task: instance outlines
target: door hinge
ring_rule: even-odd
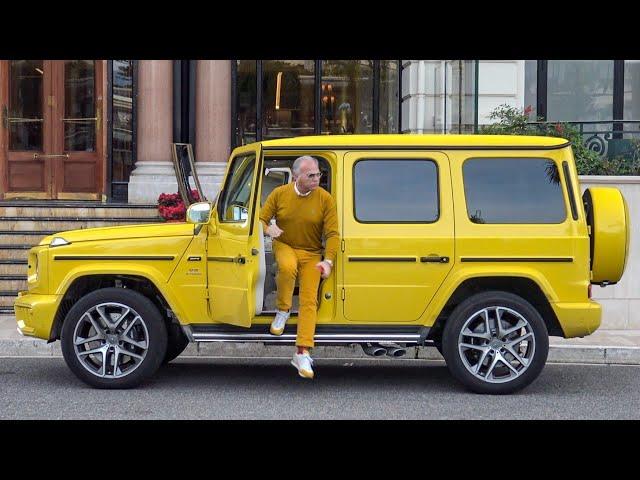
[[[49,107],[55,107],[56,105],[56,103],[55,96],[49,95],[47,98],[47,103]]]
[[[341,241],[341,251],[344,252],[345,250],[345,241],[343,238]]]
[[[341,298],[344,302],[345,298],[345,290],[346,289],[342,288],[341,294]]]

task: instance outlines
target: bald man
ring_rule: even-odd
[[[297,350],[291,362],[301,377],[312,379],[314,375],[309,349],[314,346],[314,336],[317,317],[317,295],[320,279],[329,277],[332,271],[339,243],[339,236],[336,205],[331,195],[319,185],[321,174],[316,158],[303,156],[295,159],[292,170],[294,182],[274,189],[268,197],[260,212],[260,217],[265,233],[273,239],[273,251],[278,267],[276,279],[277,289],[277,312],[269,331],[274,335],[281,335],[289,318],[296,278],[299,278],[299,293],[300,303],[296,341]],[[324,237],[326,247],[323,252],[322,241]],[[270,223],[275,217],[275,224]]]

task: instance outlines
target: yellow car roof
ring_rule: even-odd
[[[270,140],[260,142],[264,148],[301,147],[367,147],[408,147],[412,146],[419,147],[448,147],[459,148],[468,147],[472,148],[509,147],[513,148],[524,147],[558,148],[569,144],[566,139],[555,137],[507,135],[468,135],[446,134],[367,134],[365,135],[334,135],[304,136]]]

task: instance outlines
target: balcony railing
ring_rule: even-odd
[[[598,154],[601,158],[630,157],[635,149],[632,140],[640,141],[640,120],[610,120],[608,121],[586,121],[580,122],[576,121],[558,122],[546,121],[548,122],[529,122],[530,125],[538,125],[543,132],[542,126],[550,125],[554,125],[558,123],[569,124],[577,128],[582,136],[587,147]]]

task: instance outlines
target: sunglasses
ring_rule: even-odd
[[[309,179],[318,178],[319,180],[322,176],[322,172],[317,172],[319,173],[310,173],[306,174],[306,177]]]

